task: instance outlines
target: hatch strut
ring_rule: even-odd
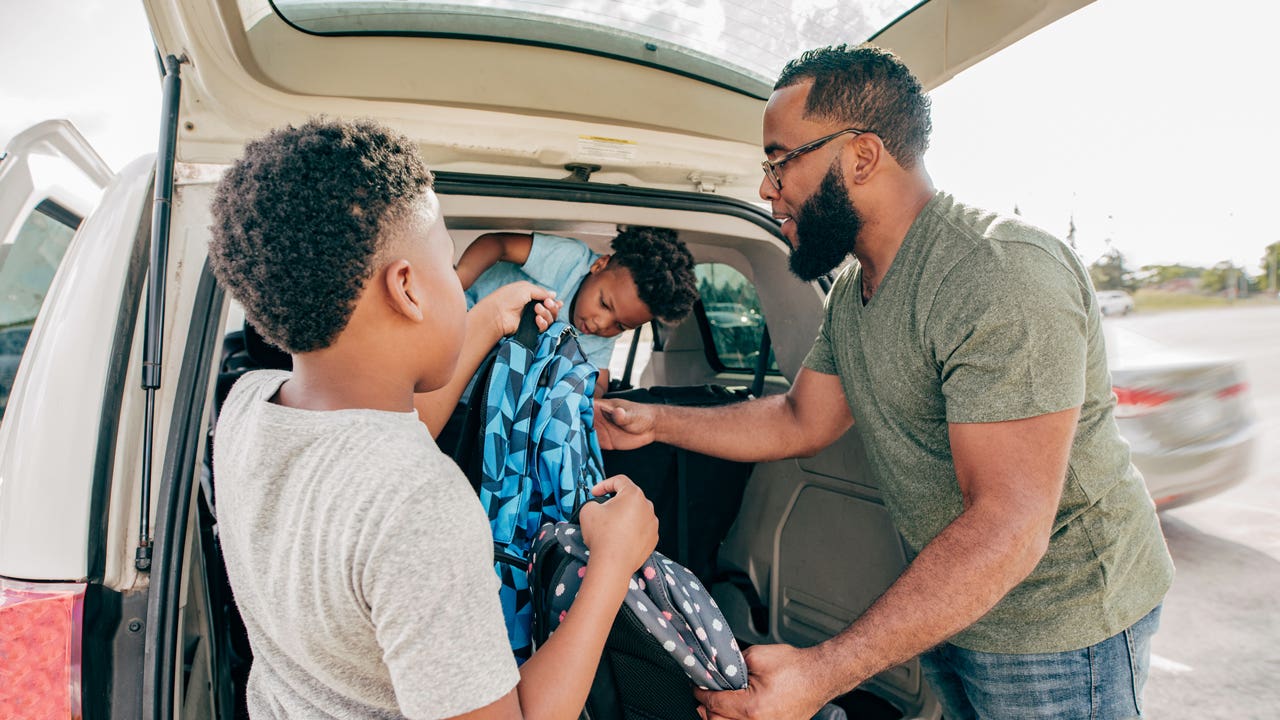
[[[181,82],[179,76],[181,63],[187,62],[186,56],[177,57],[170,55],[163,59],[162,100],[162,113],[154,190],[151,245],[148,273],[141,384],[145,394],[145,404],[140,517],[138,545],[135,555],[135,568],[141,572],[150,572],[152,556],[150,518],[152,467],[155,425],[155,395],[161,384],[162,368],[162,346],[169,229]]]

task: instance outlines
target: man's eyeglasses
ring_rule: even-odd
[[[806,153],[817,149],[834,139],[842,135],[851,133],[857,135],[874,131],[854,128],[847,128],[817,139],[793,149],[775,160],[766,160],[762,162],[763,171],[776,191],[782,191],[782,181],[777,169],[782,165]]]

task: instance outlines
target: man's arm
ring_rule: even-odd
[[[704,408],[642,404],[609,399],[597,401],[597,429],[602,448],[628,449],[659,441],[709,455],[737,461],[764,461],[812,455],[831,444],[852,425],[853,421],[839,377],[802,368],[788,393],[720,407]]]
[[[964,508],[961,514],[935,538],[875,604],[838,636],[808,650],[784,646],[755,646],[747,654],[751,685],[748,690],[722,693],[697,692],[700,701],[715,715],[730,717],[809,718],[829,699],[848,691],[879,672],[907,660],[940,643],[976,622],[1032,571],[1047,549],[1064,481],[1079,407],[1037,417],[1009,422],[949,425],[950,441]]]
[[[478,277],[499,261],[511,262],[517,265],[522,265],[527,261],[532,246],[533,238],[531,234],[502,232],[482,234],[465,249],[456,266],[458,276],[464,290],[469,289]]]

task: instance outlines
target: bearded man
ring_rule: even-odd
[[[908,546],[911,563],[891,587],[842,633],[815,647],[756,645],[746,652],[750,686],[744,691],[698,694],[705,716],[809,719],[823,704],[886,669],[917,656],[947,718],[1139,718],[1153,635],[1174,572],[1152,502],[1117,430],[1098,305],[1086,268],[1069,247],[1038,228],[970,206],[934,188],[923,162],[931,127],[929,99],[905,65],[889,52],[865,45],[812,50],[786,66],[766,107],[763,124],[764,174],[760,190],[792,245],[791,270],[809,281],[856,257],[833,282],[820,332],[788,393],[721,408],[689,408],[602,401],[597,416],[603,444],[626,449],[656,440],[734,460],[763,461],[812,455],[836,440],[856,421],[891,518]]]

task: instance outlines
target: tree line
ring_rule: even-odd
[[[1141,288],[1158,288],[1188,291],[1192,290],[1209,294],[1225,293],[1242,295],[1257,292],[1275,293],[1280,264],[1280,241],[1266,246],[1261,262],[1262,273],[1253,274],[1229,261],[1222,261],[1208,268],[1181,264],[1167,265],[1146,265],[1134,270],[1127,266],[1124,256],[1118,249],[1111,248],[1089,267],[1090,274],[1096,290],[1123,290],[1131,292]]]

